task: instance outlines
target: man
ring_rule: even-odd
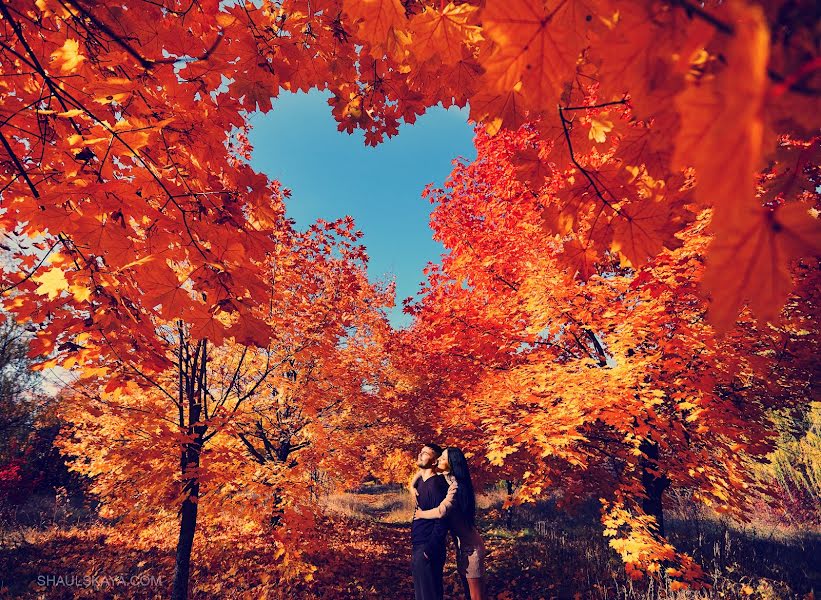
[[[446,535],[448,531],[447,518],[442,519],[413,519],[411,528],[412,550],[412,568],[415,596],[415,600],[443,600],[443,571],[446,555]],[[444,477],[435,473],[434,468],[443,448],[433,443],[428,443],[423,446],[418,455],[417,462],[421,476],[415,484],[417,492],[417,507],[423,510],[435,508],[444,500],[448,490],[448,484]]]

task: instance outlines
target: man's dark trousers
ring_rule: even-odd
[[[415,596],[415,600],[443,600],[443,569],[445,561],[445,552],[438,556],[434,556],[427,559],[424,555],[425,548],[421,547],[413,548],[412,563],[412,571]]]

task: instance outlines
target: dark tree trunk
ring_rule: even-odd
[[[189,587],[191,555],[196,531],[200,485],[198,477],[202,451],[205,439],[206,429],[202,422],[206,384],[206,371],[207,357],[205,340],[199,341],[192,358],[189,353],[190,346],[183,351],[183,332],[180,324],[180,336],[181,342],[179,355],[180,381],[179,403],[181,427],[187,427],[189,439],[181,448],[180,463],[184,497],[180,510],[180,527],[175,559],[175,568],[172,589],[172,600],[187,600]],[[188,419],[185,423],[185,408],[187,408]]]
[[[506,526],[508,530],[512,529],[513,525],[513,505],[511,502],[506,510]],[[506,480],[506,484],[507,498],[509,502],[512,500],[514,486],[512,480]]]
[[[642,482],[646,496],[642,502],[642,508],[646,514],[655,517],[657,524],[657,531],[661,536],[665,536],[665,530],[663,506],[663,494],[670,484],[669,478],[658,474],[659,467],[658,463],[659,449],[657,444],[649,440],[644,440],[639,448],[643,454],[641,462],[642,472]]]
[[[187,600],[188,594],[191,556],[197,521],[199,492],[199,481],[195,476],[184,479],[184,489],[187,493],[180,510],[180,527],[175,559],[175,567],[172,594],[172,600]],[[183,452],[183,474],[188,469],[193,469],[195,474],[199,466],[202,441],[201,436],[196,440]]]

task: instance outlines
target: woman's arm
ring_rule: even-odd
[[[446,478],[449,484],[448,490],[446,496],[438,506],[434,508],[426,510],[421,510],[417,508],[414,514],[414,519],[435,519],[445,517],[453,506],[458,487],[455,477],[447,476]]]

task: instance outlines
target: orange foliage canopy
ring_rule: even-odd
[[[66,295],[101,328],[139,330],[142,311],[184,316],[195,324],[194,335],[264,342],[265,328],[247,326],[267,291],[255,288],[254,266],[272,249],[283,214],[277,186],[247,167],[247,113],[267,109],[280,90],[328,89],[340,129],[362,128],[373,145],[435,104],[470,106],[471,118],[492,133],[534,122],[537,131],[531,148],[523,150],[519,175],[537,194],[544,170],[567,171],[566,183],[543,221],[550,232],[574,233],[578,244],[569,256],[585,276],[606,251],[617,251],[624,264],[639,265],[673,241],[687,222],[684,206],[714,207],[715,246],[708,254],[707,291],[713,301],[713,322],[727,329],[746,300],[762,318],[776,315],[789,291],[788,261],[818,250],[818,221],[804,204],[780,206],[814,191],[817,156],[818,59],[813,55],[812,3],[798,3],[790,12],[737,0],[703,6],[685,1],[646,1],[618,7],[609,0],[444,2],[322,0],[249,3],[133,1],[102,5],[79,0],[15,0],[1,8],[2,131],[4,230],[34,239],[35,246],[10,244],[3,287],[15,287],[38,305],[11,307],[41,323],[57,295]],[[50,352],[87,323],[75,316],[62,319],[36,350]],[[41,254],[51,249],[50,264],[65,275],[35,273]],[[762,201],[757,174],[764,168],[768,174]],[[576,107],[607,105],[592,115]],[[728,282],[723,275],[731,265],[739,276]]]
[[[439,193],[435,232],[452,252],[440,269],[433,269],[411,338],[431,355],[432,372],[458,374],[432,383],[420,375],[419,387],[464,401],[465,434],[488,435],[486,452],[495,464],[532,463],[521,495],[536,494],[563,464],[595,468],[611,453],[620,466],[609,489],[607,528],[619,536],[644,475],[696,488],[707,500],[727,504],[746,479],[732,456],[740,449],[757,456],[768,448],[764,401],[768,368],[786,368],[779,358],[769,367],[753,364],[773,350],[755,338],[796,337],[809,327],[788,323],[734,330],[724,342],[703,321],[705,291],[714,326],[730,331],[745,303],[762,319],[776,319],[792,289],[791,262],[819,252],[817,76],[813,3],[572,0],[480,0],[450,3],[415,0],[151,1],[13,0],[0,4],[0,228],[4,233],[0,278],[4,307],[39,330],[31,352],[67,367],[112,359],[152,376],[173,367],[160,331],[169,323],[183,323],[192,340],[268,347],[289,324],[270,312],[280,288],[269,276],[271,264],[295,264],[280,186],[249,168],[248,114],[268,110],[279,91],[329,90],[332,113],[343,131],[362,129],[373,146],[437,104],[470,107],[470,118],[482,127],[479,162],[454,174],[453,199]],[[643,520],[634,519],[632,541],[658,545],[649,556],[631,543],[620,548],[648,571],[671,553]],[[801,391],[785,383],[775,396],[790,399]],[[791,298],[785,314],[806,318]],[[739,412],[739,386],[752,401]],[[591,388],[608,401],[588,404]],[[313,297],[306,288],[300,301],[309,305]]]

